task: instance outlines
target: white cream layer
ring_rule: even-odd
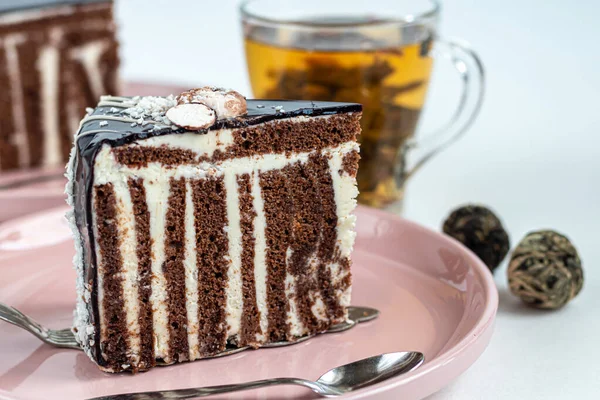
[[[226,228],[228,238],[229,250],[229,254],[225,257],[229,262],[227,277],[228,284],[226,290],[226,312],[227,338],[237,337],[240,331],[243,307],[242,279],[241,272],[242,234],[240,224],[240,214],[237,178],[236,172],[230,169],[226,169],[224,173],[224,183],[226,192],[227,214],[228,225]]]
[[[152,275],[151,284],[152,289],[150,300],[153,312],[154,348],[155,356],[169,362],[169,341],[170,335],[168,327],[169,321],[166,301],[168,297],[166,280],[162,268],[165,258],[165,234],[166,214],[170,190],[170,184],[168,179],[159,179],[160,175],[146,176],[144,183],[146,195],[146,200],[150,217],[150,234],[152,239],[151,264]],[[101,182],[100,174],[96,174],[95,182]],[[116,196],[120,197],[121,193],[115,191]],[[94,170],[98,172],[98,161]],[[122,180],[127,180],[127,176],[123,176]],[[119,179],[114,179],[109,182],[113,182]]]
[[[138,283],[139,276],[138,271],[137,242],[135,226],[135,220],[129,216],[134,216],[133,205],[128,185],[126,181],[120,180],[113,183],[115,190],[122,194],[117,199],[117,222],[121,255],[123,262],[121,276],[123,280],[124,301],[127,327],[129,335],[128,338],[128,353],[132,362],[135,366],[139,362],[140,352],[140,331],[139,318]]]
[[[342,159],[338,157],[332,157],[329,161],[329,165],[333,182],[335,203],[337,208],[337,247],[342,258],[350,258],[356,237],[355,224],[356,226],[356,217],[353,212],[357,204],[358,189],[355,178],[349,175],[343,171]],[[334,264],[329,265],[334,285],[346,278],[350,271],[340,272],[340,267]],[[340,303],[344,307],[350,306],[351,292],[351,285],[344,292],[336,293]]]
[[[227,148],[234,143],[233,132],[231,129],[224,129],[202,135],[196,134],[166,135],[152,137],[141,142],[142,146],[155,147],[166,146],[178,149],[187,150],[191,150],[199,156],[203,156],[212,157],[216,150],[226,151]],[[176,138],[173,136],[179,136]]]
[[[285,280],[285,293],[290,309],[287,313],[286,317],[286,321],[290,328],[290,334],[297,337],[302,336],[306,333],[306,329],[301,321],[296,302],[296,277],[291,274],[287,273]],[[291,254],[291,249],[288,248],[288,253]],[[291,259],[287,256],[287,260]],[[289,264],[289,260],[285,263]]]
[[[166,305],[166,283],[161,267],[164,260],[164,231],[169,192],[169,182],[171,178],[202,179],[208,176],[224,177],[226,194],[228,225],[225,229],[230,243],[229,254],[225,257],[229,263],[226,308],[228,335],[232,339],[239,333],[242,313],[241,244],[241,236],[237,176],[248,173],[253,177],[252,186],[253,203],[257,216],[254,221],[255,249],[255,278],[257,307],[260,314],[260,330],[265,333],[268,327],[266,250],[264,206],[257,173],[282,168],[295,162],[306,163],[313,152],[290,154],[271,154],[226,160],[215,164],[205,162],[198,165],[182,165],[165,169],[158,163],[151,163],[145,168],[133,168],[117,163],[109,146],[105,145],[96,157],[94,185],[125,181],[129,178],[140,178],[144,179],[151,220],[150,226],[153,240],[152,257],[152,297],[155,351],[157,357],[166,357],[169,345],[168,316]],[[318,152],[330,157],[330,171],[334,183],[339,221],[338,226],[338,246],[342,255],[350,255],[354,238],[353,230],[354,222],[351,212],[356,204],[355,197],[357,193],[353,177],[339,175],[345,153],[358,150],[358,143],[348,142],[333,148],[328,148]],[[186,228],[186,292],[188,299],[186,306],[189,320],[188,333],[190,340],[190,359],[198,358],[197,323],[197,277],[195,273],[195,233],[193,236],[193,214],[187,214],[186,219],[189,224]],[[300,336],[306,332],[293,301],[286,317],[292,328],[291,333]],[[163,143],[175,147],[186,147],[194,139],[185,136],[200,136],[193,133],[164,136]],[[312,310],[317,319],[326,320],[325,306],[318,293],[312,293],[315,304]],[[286,278],[286,294],[292,299],[295,289],[295,280],[289,274]],[[115,185],[115,193],[118,198],[125,196],[126,187]],[[350,291],[340,294],[344,305],[349,302]],[[268,337],[259,333],[256,338],[258,343],[264,342]],[[328,266],[334,274],[340,268],[335,264]],[[191,199],[188,194],[186,209],[192,210]],[[136,301],[137,293],[126,293],[126,296],[136,296],[128,301]],[[192,191],[188,182],[188,193]]]
[[[261,331],[256,334],[256,341],[261,344],[267,340],[266,334],[268,327],[267,285],[266,244],[265,229],[266,231],[266,220],[264,208],[264,203],[261,192],[259,174],[255,171],[252,176],[252,189],[253,205],[256,215],[254,223],[255,252],[254,261],[254,272],[257,309],[260,316],[259,322]]]
[[[199,307],[197,258],[196,243],[196,236],[192,187],[189,180],[186,184],[185,234],[185,258],[184,262],[185,274],[186,300],[187,319],[188,323],[187,331],[188,335],[189,355],[190,360],[198,359],[200,357],[199,350],[199,328],[198,311]]]

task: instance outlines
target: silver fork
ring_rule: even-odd
[[[0,320],[10,323],[27,331],[34,335],[45,343],[57,347],[81,350],[80,346],[76,340],[74,335],[70,328],[55,330],[46,328],[14,308],[0,302]],[[348,308],[348,321],[343,323],[332,326],[326,333],[334,333],[343,331],[352,328],[358,323],[369,321],[375,318],[379,315],[379,311],[373,308],[352,306]],[[287,341],[271,342],[262,347],[278,347],[290,345],[302,342],[313,337],[315,335],[309,335],[297,339],[295,342]],[[250,348],[249,346],[246,347],[228,347],[223,351],[207,358],[213,358],[225,356],[241,352]]]
[[[0,303],[0,320],[2,320],[17,326],[31,333],[45,343],[57,347],[75,349],[81,349],[75,338],[73,333],[69,328],[57,330],[49,329],[41,325],[14,308]]]

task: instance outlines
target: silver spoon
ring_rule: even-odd
[[[148,392],[133,393],[93,398],[88,400],[146,400],[169,399],[185,399],[201,397],[278,385],[297,385],[305,387],[324,397],[334,397],[381,382],[387,379],[412,371],[420,366],[424,361],[424,355],[419,352],[394,352],[371,357],[331,369],[315,381],[296,378],[283,378],[267,379],[244,383],[208,387]]]

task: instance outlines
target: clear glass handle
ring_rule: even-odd
[[[412,164],[399,169],[404,174],[399,178],[401,185],[416,172],[428,161],[434,156],[447,148],[466,133],[476,118],[481,108],[485,91],[485,73],[483,65],[478,55],[466,43],[456,40],[435,40],[435,57],[441,56],[450,60],[462,80],[463,86],[457,108],[450,120],[440,128],[419,138],[414,138],[406,144],[403,149],[404,154],[400,158],[401,162],[405,162],[407,154],[414,149],[422,150],[423,154]]]

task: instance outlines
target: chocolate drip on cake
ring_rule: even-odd
[[[151,250],[152,240],[150,232],[150,217],[147,204],[146,193],[142,179],[129,179],[128,184],[133,206],[133,210],[135,217],[135,225],[137,245],[138,271],[139,279],[138,293],[139,305],[140,345],[140,359],[138,367],[141,371],[152,367],[156,364],[154,353],[153,324],[152,307],[150,301],[152,290]]]
[[[227,341],[227,329],[225,322],[225,292],[227,284],[227,271],[228,263],[226,257],[229,247],[228,240],[225,230],[227,226],[227,209],[224,182],[222,178],[210,179],[192,181],[196,235],[198,275],[199,315],[199,352],[201,356],[211,355],[223,350]]]
[[[96,224],[100,261],[98,267],[102,273],[102,313],[104,324],[100,336],[101,340],[100,344],[102,365],[114,369],[121,369],[121,365],[130,365],[130,360],[127,354],[128,344],[127,346],[128,333],[126,323],[126,316],[124,307],[122,270],[123,262],[119,248],[119,235],[117,223],[117,201],[112,183],[95,187],[95,206]]]
[[[242,279],[243,312],[241,321],[240,346],[250,345],[255,346],[257,345],[256,335],[261,333],[260,324],[260,313],[257,306],[255,276],[255,246],[256,242],[254,234],[254,221],[257,216],[253,206],[252,185],[252,180],[250,174],[245,174],[237,177],[240,214],[240,225],[242,236],[241,271]]]
[[[10,124],[0,124],[0,170],[31,167],[63,165],[68,156],[74,133],[86,107],[92,106],[102,94],[117,92],[116,71],[119,65],[111,1],[96,4],[68,6],[54,4],[40,9],[22,10],[12,7],[4,13],[0,12],[0,82],[4,82],[0,111],[0,120],[11,120]]]

